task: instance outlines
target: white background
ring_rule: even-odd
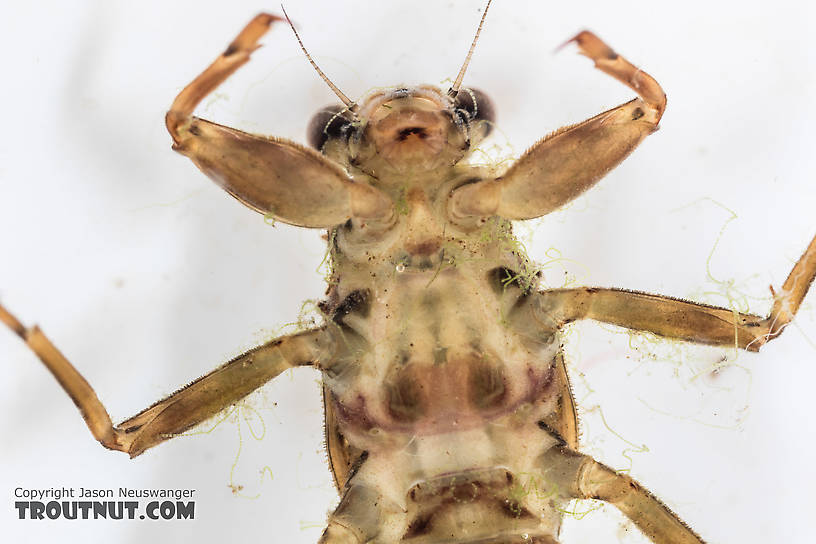
[[[121,420],[268,336],[298,315],[302,301],[321,297],[324,287],[317,269],[324,252],[319,232],[269,225],[225,194],[171,149],[162,118],[175,94],[215,57],[257,11],[279,6],[254,2],[88,2],[29,2],[0,10],[3,80],[0,91],[3,127],[0,146],[0,297],[25,323],[38,323],[93,385],[115,420]],[[520,231],[535,261],[544,262],[556,247],[580,283],[624,287],[727,304],[706,274],[706,261],[732,209],[734,213],[710,259],[711,272],[718,281],[734,280],[756,313],[769,308],[768,283],[779,286],[816,229],[816,155],[814,151],[816,61],[812,39],[815,9],[797,1],[724,3],[689,1],[672,8],[640,2],[542,2],[496,0],[465,81],[494,96],[500,130],[495,142],[520,153],[544,134],[629,99],[633,93],[592,68],[572,47],[553,55],[557,45],[587,27],[660,81],[670,98],[661,129],[605,180],[570,208]],[[318,376],[307,369],[283,376],[249,401],[267,430],[259,442],[235,416],[205,436],[175,439],[132,461],[95,444],[68,397],[14,335],[0,330],[0,522],[4,541],[211,542],[316,542],[335,496],[322,455]],[[628,335],[588,324],[574,330],[570,363],[584,416],[584,450],[617,468],[629,467],[627,444],[604,426],[595,407],[600,405],[610,429],[649,452],[632,454],[632,472],[711,543],[806,542],[812,540],[814,429],[811,402],[816,375],[816,313],[811,295],[794,326],[757,356],[648,340],[630,351]],[[441,83],[458,71],[478,21],[482,2],[389,2],[290,0],[285,4],[316,60],[345,93],[357,98],[378,85]],[[202,116],[243,129],[302,141],[310,114],[334,98],[304,60],[288,28],[277,25],[248,64],[198,110]],[[17,521],[12,504],[15,487],[196,488],[196,521]],[[565,521],[564,543],[644,541],[613,511]],[[545,270],[546,281],[558,287],[562,273],[554,265]],[[244,487],[237,498],[230,490],[232,465],[242,444],[231,482]],[[708,371],[725,356],[727,366],[714,376]]]

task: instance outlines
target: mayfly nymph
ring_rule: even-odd
[[[309,228],[328,229],[332,267],[327,295],[320,307],[326,319],[321,326],[278,338],[243,354],[116,426],[88,383],[37,327],[27,328],[0,306],[0,319],[39,356],[79,408],[93,435],[106,447],[136,456],[222,411],[291,367],[311,365],[322,373],[327,445],[332,472],[342,499],[329,518],[321,543],[500,544],[556,544],[566,503],[575,498],[595,498],[614,504],[655,544],[699,544],[703,540],[642,485],[579,451],[576,411],[562,351],[561,330],[570,323],[586,318],[685,341],[755,350],[777,336],[794,317],[816,273],[815,238],[776,294],[771,312],[765,317],[658,295],[612,288],[541,289],[537,275],[512,235],[511,220],[533,219],[554,211],[594,185],[657,128],[667,100],[659,84],[586,30],[572,40],[596,67],[638,93],[636,99],[543,138],[506,169],[468,165],[465,159],[492,130],[496,112],[484,92],[462,85],[477,39],[449,90],[426,85],[378,90],[357,103],[348,98],[312,63],[343,104],[318,111],[309,126],[310,149],[287,140],[253,135],[193,116],[200,102],[249,59],[263,34],[282,17],[260,13],[243,30],[225,51],[174,100],[165,120],[175,148],[241,203],[273,220]],[[534,479],[536,493],[516,493]]]

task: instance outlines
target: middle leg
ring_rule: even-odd
[[[792,269],[781,289],[776,293],[771,311],[767,317],[741,313],[726,309],[658,295],[610,288],[582,288],[549,290],[538,294],[538,307],[533,310],[535,318],[544,321],[543,326],[556,328],[579,319],[591,319],[637,330],[648,331],[665,337],[720,346],[734,346],[757,352],[764,344],[780,335],[796,313],[816,275],[816,236],[806,250]]]
[[[239,401],[289,368],[316,364],[329,343],[324,328],[314,329],[276,339],[249,351],[237,357],[118,425],[114,425],[106,409],[88,382],[37,326],[27,328],[0,304],[0,321],[21,338],[53,375],[77,407],[94,437],[106,448],[124,452],[134,457],[162,442],[174,437],[213,416],[230,405]]]

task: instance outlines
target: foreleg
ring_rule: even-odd
[[[287,223],[301,226],[327,228],[341,224],[351,218],[387,223],[392,219],[392,202],[384,193],[369,185],[353,181],[340,167],[316,152],[286,140],[253,135],[197,118],[192,113],[201,100],[250,59],[251,53],[259,47],[258,40],[279,17],[262,13],[255,17],[216,60],[203,72],[180,92],[166,115],[166,126],[174,141],[173,149],[190,158],[212,180],[248,207]]]
[[[616,53],[592,33],[584,31],[571,40],[577,43],[582,53],[594,61],[596,67],[633,89],[640,97],[574,126],[562,128],[541,140],[532,147],[503,175],[496,179],[477,182],[459,188],[452,193],[449,208],[451,216],[456,220],[496,215],[509,219],[521,220],[542,216],[567,203],[591,187],[632,152],[646,136],[654,132],[665,109],[666,97],[658,83],[648,74],[638,69]]]
[[[41,331],[37,326],[26,328],[11,314],[0,305],[0,321],[21,337],[54,376],[77,407],[94,437],[106,448],[125,452],[134,457],[154,446],[181,433],[213,416],[228,406],[240,400],[290,367],[314,364],[318,361],[326,339],[322,328],[279,338],[249,351],[223,365],[134,416],[114,426],[108,413],[93,389],[77,370]]]

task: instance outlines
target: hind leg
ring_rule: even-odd
[[[567,447],[558,447],[550,450],[542,457],[540,467],[545,479],[560,490],[563,495],[570,498],[602,500],[615,506],[637,526],[643,534],[655,544],[704,544],[703,540],[663,503],[643,486],[629,476],[617,472],[587,455],[582,454]]]

